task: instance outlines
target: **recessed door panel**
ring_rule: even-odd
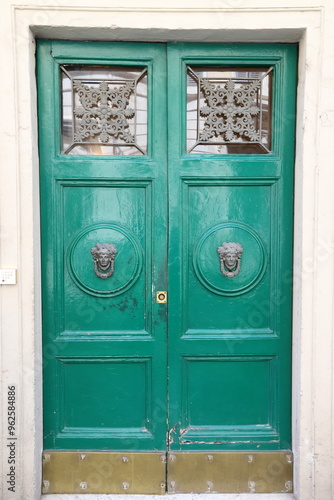
[[[184,390],[185,415],[181,438],[181,444],[194,444],[206,441],[213,441],[217,444],[229,444],[232,439],[237,442],[251,435],[253,443],[262,441],[270,437],[272,441],[279,440],[276,429],[277,419],[277,365],[275,357],[263,356],[238,356],[228,356],[187,357],[183,358],[183,366],[184,374],[183,378]]]
[[[255,184],[250,182],[234,184],[221,182],[218,186],[214,180],[210,185],[188,184],[189,209],[184,211],[189,219],[187,224],[188,230],[187,253],[189,260],[187,281],[187,307],[186,334],[212,334],[236,333],[241,334],[256,333],[250,325],[245,328],[254,310],[254,303],[264,303],[270,296],[275,255],[271,223],[272,219],[272,186]],[[240,268],[235,276],[228,278],[228,268],[225,269],[220,253],[224,242],[232,242],[239,245],[242,252],[240,256]],[[269,311],[256,323],[257,333],[267,333],[275,327]],[[209,308],[212,312],[208,318],[206,313]]]
[[[103,438],[121,434],[123,438],[130,437],[136,434],[138,438],[145,432],[151,439],[152,406],[151,381],[151,358],[137,358],[101,357],[91,358],[59,358],[59,375],[63,385],[60,406],[60,438],[65,435],[75,437],[75,433]]]
[[[63,298],[64,320],[63,335],[80,335],[85,334],[96,335],[149,334],[151,317],[151,303],[145,302],[145,290],[151,286],[151,273],[146,271],[152,268],[152,254],[151,241],[146,238],[152,232],[150,206],[150,183],[129,182],[129,184],[83,180],[80,186],[64,181],[58,182],[59,196],[61,205],[59,223],[59,233],[63,235],[64,261],[62,266],[64,286]],[[105,243],[114,245],[116,252],[114,258],[112,276],[104,278],[103,271],[101,276],[95,266],[94,256],[92,252],[96,245]],[[73,212],[71,218],[66,214]],[[144,265],[144,248],[146,252]]]

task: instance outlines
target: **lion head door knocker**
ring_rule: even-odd
[[[242,246],[238,243],[234,242],[223,242],[221,246],[217,250],[220,258],[221,270],[222,274],[227,277],[231,278],[238,275],[240,271],[240,267],[241,255],[244,251]]]
[[[109,243],[96,243],[96,246],[91,249],[91,253],[93,257],[94,263],[94,269],[96,276],[105,279],[113,275],[114,269],[114,261],[117,250],[113,244]]]

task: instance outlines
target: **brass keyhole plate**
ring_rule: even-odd
[[[166,303],[167,301],[167,292],[165,291],[158,291],[156,294],[156,299],[157,303]]]

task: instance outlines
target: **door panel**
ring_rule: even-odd
[[[39,41],[38,52],[39,132],[40,136],[43,305],[44,407],[44,493],[93,493],[234,492],[286,492],[292,489],[291,418],[291,329],[293,182],[296,70],[296,47],[287,45],[90,43]],[[168,292],[168,301],[158,301],[159,292]],[[96,481],[86,482],[92,473]],[[222,467],[227,479],[221,480]]]
[[[260,181],[241,180],[238,184],[228,181],[212,181],[205,184],[188,182],[188,211],[190,220],[189,227],[189,245],[188,252],[193,251],[193,264],[189,269],[188,281],[189,299],[187,333],[196,334],[207,331],[218,334],[224,326],[225,334],[240,333],[246,334],[247,327],[251,321],[255,303],[263,302],[269,297],[271,272],[266,272],[268,267],[268,255],[274,255],[271,251],[271,230],[272,186],[258,184]],[[219,256],[217,250],[225,240],[240,242],[244,249],[242,257],[242,271],[232,279],[224,279],[219,271]],[[264,329],[266,334],[272,327],[269,316],[263,316],[256,324],[256,333],[260,334]],[[202,314],[206,307],[216,312],[209,318]]]
[[[41,41],[39,45],[39,89],[42,231],[43,269],[45,284],[43,293],[45,448],[62,449],[99,449],[164,450],[166,445],[166,304],[156,304],[153,290],[166,290],[166,244],[167,210],[165,96],[166,76],[165,47],[157,45],[108,44],[100,43],[84,44]],[[124,87],[133,83],[114,82],[108,72],[109,106],[102,107],[105,90],[94,81],[95,76],[106,73],[105,66],[117,68],[112,74],[126,74],[124,68],[138,68],[147,72],[148,88],[148,154],[122,152],[129,146],[108,146],[112,141],[125,141],[132,112],[128,110]],[[90,120],[98,122],[96,118],[87,118],[87,114],[111,109],[115,116],[114,129],[105,127],[110,133],[104,148],[89,143],[89,149],[68,142],[62,147],[59,123],[63,119],[63,133],[72,128],[68,123],[74,120],[73,142],[82,140],[84,126],[94,134],[90,142],[107,139],[89,128]],[[112,244],[116,250],[112,276],[106,276],[99,263],[95,269],[92,251],[99,244]],[[72,104],[72,115],[65,106],[66,92],[61,101],[61,87],[64,81],[64,71],[75,79],[67,83],[66,91],[80,89],[81,102]],[[94,107],[94,92],[103,95],[98,105]],[[116,129],[116,123],[122,123],[123,136]],[[86,80],[77,80],[83,67]],[[136,110],[143,118],[145,109]]]
[[[170,407],[169,440],[171,450],[269,450],[286,449],[291,446],[290,425],[291,307],[293,164],[294,159],[293,142],[287,143],[294,131],[295,85],[295,46],[266,46],[169,44],[168,49],[169,72],[173,77],[169,84],[169,196],[169,386]],[[248,85],[259,85],[260,72],[271,75],[269,109],[267,99],[263,105],[267,118],[271,110],[271,139],[266,142],[271,151],[251,153],[245,123],[254,123],[248,115],[252,106],[256,107],[254,114],[260,113],[260,98],[250,97]],[[202,144],[192,149],[186,146],[186,131],[189,118],[189,82],[195,72],[207,76],[198,82],[198,90],[192,94],[198,127],[191,125]],[[234,276],[221,261],[219,251],[224,243],[241,244],[240,270]],[[234,78],[235,84],[226,77],[227,68],[233,68],[233,75],[247,75],[248,80]],[[238,118],[229,122],[229,116]],[[216,154],[219,146],[222,154]],[[208,97],[203,97],[208,88]]]
[[[93,336],[138,335],[151,335],[152,304],[145,303],[145,287],[150,284],[151,278],[143,267],[143,248],[146,248],[146,262],[149,267],[152,256],[152,248],[150,240],[144,241],[150,226],[150,212],[151,184],[146,182],[128,183],[95,180],[86,182],[79,186],[77,182],[61,182],[61,199],[58,203],[63,203],[61,219],[65,236],[63,246],[67,249],[64,279],[64,329],[62,333],[70,336],[88,332]],[[114,280],[98,279],[92,271],[92,266],[87,266],[87,255],[85,251],[94,247],[97,241],[114,241],[117,252],[115,260]],[[64,215],[72,212],[74,207],[80,207],[80,212],[74,212],[70,219]],[[76,325],[83,327],[83,331],[76,331]],[[110,303],[104,299],[114,299]]]

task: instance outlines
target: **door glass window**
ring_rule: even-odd
[[[147,151],[147,72],[145,68],[127,68],[99,66],[68,65],[61,66],[62,100],[62,153],[80,155],[144,155]]]
[[[192,67],[188,66],[187,83],[187,153],[214,154],[268,154],[271,150],[272,68],[248,68]]]

